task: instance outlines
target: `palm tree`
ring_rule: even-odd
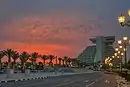
[[[64,57],[65,65],[66,67],[67,65],[68,57],[66,56]]]
[[[29,58],[31,56],[26,52],[22,52],[20,56],[19,55],[22,67],[23,71],[25,68],[25,64]]]
[[[4,55],[6,55],[8,58],[8,68],[10,68],[11,60],[11,58],[14,52],[14,50],[10,49],[5,50],[3,51]]]
[[[31,54],[30,62],[31,61],[33,66],[33,70],[35,68],[34,65],[35,63],[36,65],[36,59],[41,56],[36,52],[35,52]]]
[[[59,65],[61,65],[61,62],[62,58],[58,58],[59,62]]]
[[[15,67],[16,61],[19,57],[19,53],[16,51],[15,50],[12,54],[13,64],[14,69]]]
[[[70,66],[71,60],[71,58],[68,58],[67,62],[68,66]]]
[[[63,66],[66,64],[64,63],[65,61],[65,59],[62,59],[62,62]]]
[[[41,55],[40,57],[42,58],[43,62],[44,66],[47,59],[47,55]]]
[[[50,62],[49,63],[50,66],[53,66],[53,62],[52,62],[54,58],[54,55],[49,55]]]
[[[3,51],[0,51],[0,70],[2,67],[2,61],[1,63],[3,56],[4,58],[4,54]]]

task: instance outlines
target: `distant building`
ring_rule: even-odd
[[[91,41],[96,45],[89,46],[80,54],[79,55],[77,59],[81,61],[79,62],[86,62],[86,64],[90,64],[97,63],[103,64],[105,60],[106,57],[111,56],[113,55],[115,50],[114,51],[113,44],[115,40],[115,36],[110,36],[106,37],[102,36],[98,36],[94,38],[91,38],[90,41]]]
[[[86,49],[78,56],[78,60],[80,60],[80,62],[88,63],[86,64],[88,65],[92,65],[94,63],[94,59],[96,54],[96,45],[91,46],[86,47]]]

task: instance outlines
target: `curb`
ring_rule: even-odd
[[[8,82],[22,82],[22,81],[37,80],[39,79],[40,80],[40,79],[47,79],[47,78],[51,78],[56,76],[46,76],[46,77],[34,77],[34,78],[26,78],[26,79],[25,78],[23,79],[2,80],[2,81],[0,81],[0,83],[8,83]],[[66,75],[78,75],[78,74],[84,74],[89,72],[84,72],[84,73],[66,74]],[[62,76],[65,76],[65,75],[62,75]],[[89,73],[90,73],[90,72]],[[59,75],[60,76],[60,75]]]
[[[0,83],[4,83],[13,82],[19,82],[32,80],[45,79],[53,77],[54,76],[48,76],[46,77],[39,77],[31,78],[21,79],[9,80],[4,80],[0,81]]]

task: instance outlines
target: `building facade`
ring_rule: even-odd
[[[90,41],[95,45],[89,46],[77,57],[79,61],[80,60],[82,62],[86,62],[86,64],[100,63],[103,64],[105,60],[106,57],[111,56],[113,55],[115,50],[114,51],[113,44],[115,40],[115,36],[110,36],[106,37],[102,36],[98,36],[94,38],[91,38]]]

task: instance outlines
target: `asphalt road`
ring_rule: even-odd
[[[0,84],[0,87],[117,87],[116,85],[116,81],[113,75],[106,75],[102,73],[95,72],[95,73],[82,74],[78,75],[74,75],[62,76],[54,77],[42,80],[34,80],[28,81],[16,82],[4,83]]]

